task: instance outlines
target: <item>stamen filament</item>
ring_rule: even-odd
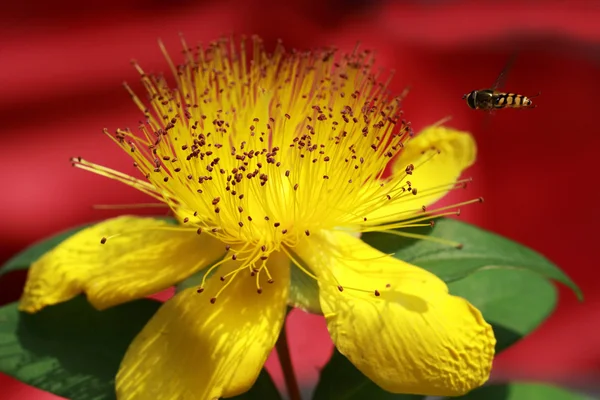
[[[168,204],[160,203],[136,203],[132,204],[124,204],[102,205],[92,205],[93,209],[102,210],[108,210],[131,209],[155,208],[169,208]]]
[[[178,87],[171,89],[163,76],[149,75],[133,60],[132,65],[139,74],[147,96],[137,96],[126,82],[125,88],[144,115],[137,130],[119,129],[112,133],[103,130],[132,160],[134,168],[142,175],[138,178],[79,158],[71,159],[75,167],[121,182],[146,194],[159,202],[116,205],[96,205],[95,209],[109,210],[122,209],[169,208],[183,226],[158,227],[149,229],[207,234],[225,244],[226,255],[209,267],[203,276],[198,291],[202,292],[208,276],[229,261],[222,279],[226,282],[211,300],[212,304],[240,273],[249,268],[260,294],[261,272],[265,273],[269,284],[273,279],[266,263],[273,252],[284,252],[294,265],[313,280],[324,279],[344,290],[333,273],[319,269],[316,274],[295,257],[294,248],[311,236],[310,243],[318,243],[325,233],[339,229],[361,232],[382,232],[404,237],[423,239],[455,246],[459,243],[394,229],[428,227],[432,218],[458,214],[453,209],[480,201],[476,199],[431,210],[398,204],[406,202],[426,202],[465,185],[470,179],[432,186],[414,187],[409,178],[442,153],[433,147],[416,156],[405,170],[395,170],[389,178],[382,178],[390,161],[403,152],[413,135],[411,124],[402,119],[401,104],[409,89],[394,98],[389,92],[393,72],[386,77],[375,69],[373,53],[356,49],[338,58],[332,48],[314,52],[287,52],[279,42],[272,53],[267,53],[258,37],[253,39],[252,60],[247,60],[246,43],[225,39],[191,50],[182,36],[183,64],[174,63],[161,40],[159,45]],[[125,230],[104,238],[101,242],[143,230]],[[343,263],[353,257],[324,248]],[[379,295],[379,291],[347,287],[352,290]],[[391,256],[385,255],[360,261],[368,262]],[[434,125],[443,125],[451,117],[445,117]]]
[[[185,228],[178,226],[172,226],[168,227],[150,227],[142,229],[128,230],[122,231],[118,233],[112,235],[106,236],[101,238],[101,243],[104,244],[109,240],[125,235],[143,232],[150,231],[173,231],[177,232],[188,231],[195,231],[197,228]]]
[[[394,235],[402,237],[417,239],[426,240],[458,248],[462,248],[462,244],[458,242],[448,240],[431,236],[399,231],[393,230],[379,230],[375,232],[385,233]]]

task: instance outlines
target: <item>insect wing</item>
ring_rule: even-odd
[[[501,89],[505,85],[508,74],[508,73],[514,64],[516,60],[518,54],[516,51],[507,62],[494,83],[491,88],[492,90],[496,90]]]

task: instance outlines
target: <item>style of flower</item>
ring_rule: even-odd
[[[374,249],[359,238],[360,233],[375,231],[420,238],[399,228],[428,225],[434,216],[455,214],[457,207],[428,208],[446,193],[465,184],[458,176],[475,161],[476,147],[470,134],[434,125],[413,139],[410,125],[401,119],[401,97],[392,97],[372,72],[373,55],[357,50],[338,59],[331,49],[309,52],[286,52],[280,44],[271,55],[266,53],[260,40],[254,37],[252,50],[224,38],[205,49],[190,49],[183,39],[185,64],[176,66],[164,51],[176,81],[176,89],[170,89],[165,78],[148,75],[135,63],[149,96],[148,106],[130,90],[146,119],[138,131],[120,130],[108,135],[131,157],[144,180],[77,158],[72,165],[131,185],[169,207],[180,223],[176,226],[163,220],[125,216],[101,222],[70,237],[31,266],[20,309],[30,313],[85,293],[90,303],[100,310],[155,293],[203,271],[200,286],[181,291],[163,305],[128,348],[116,379],[118,399],[213,399],[241,394],[252,386],[280,333],[288,304],[324,314],[334,345],[366,376],[389,392],[437,395],[460,395],[483,384],[489,377],[496,342],[491,328],[469,301],[449,294],[446,284],[432,273]],[[300,270],[318,284],[319,303],[312,302],[291,275],[292,269]]]

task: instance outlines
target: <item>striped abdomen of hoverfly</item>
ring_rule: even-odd
[[[532,101],[527,97],[523,95],[512,93],[506,93],[498,92],[494,91],[492,96],[493,98],[493,106],[498,109],[505,108],[532,108]]]

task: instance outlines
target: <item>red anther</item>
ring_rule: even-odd
[[[343,288],[341,285],[338,285],[337,287],[340,292],[343,292],[344,289]]]
[[[105,244],[107,240],[107,239],[106,237],[102,237],[100,242],[101,244]]]
[[[377,290],[375,290],[374,293],[376,297],[379,297],[380,296],[380,292]]]
[[[202,288],[198,288],[197,290],[197,294],[198,292],[199,294],[203,292],[204,290],[204,288],[200,287]]]
[[[213,304],[215,304],[216,300],[217,300],[216,297],[214,297],[210,299],[210,303]]]

